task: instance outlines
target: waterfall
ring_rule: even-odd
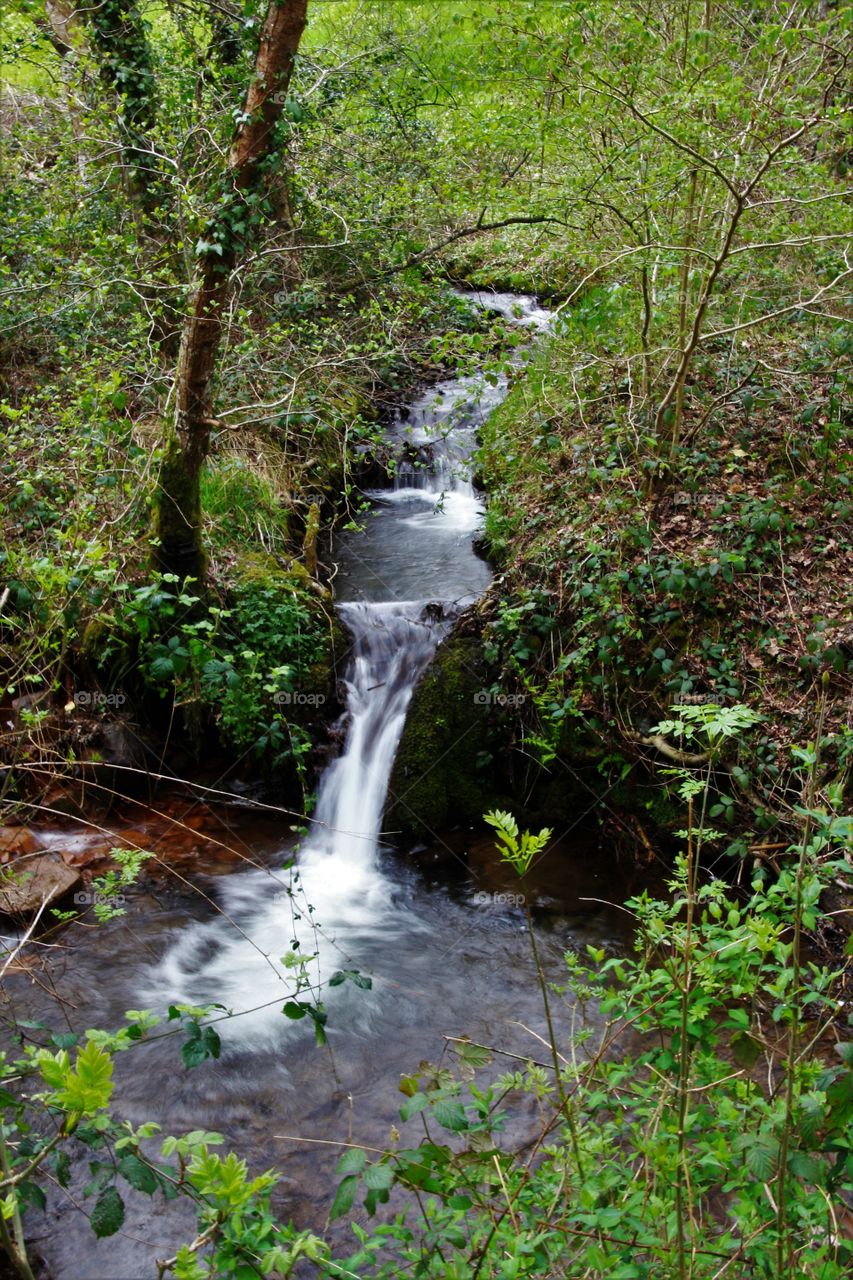
[[[339,1002],[339,990],[323,987],[335,970],[358,967],[358,957],[381,930],[391,943],[396,934],[410,934],[422,927],[410,908],[394,905],[395,885],[381,866],[381,825],[391,773],[412,692],[461,606],[476,599],[488,583],[489,569],[473,552],[472,537],[482,518],[482,505],[471,482],[471,459],[482,420],[506,396],[507,378],[504,374],[488,384],[473,376],[447,380],[425,392],[392,422],[388,437],[400,460],[392,489],[370,493],[375,509],[362,532],[341,540],[338,611],[353,640],[345,679],[348,728],[343,749],[321,778],[316,811],[294,866],[280,872],[252,871],[228,876],[219,895],[222,914],[209,921],[189,925],[156,969],[149,992],[151,1002],[221,1003],[240,1016],[221,1024],[225,1044],[274,1043],[291,1023],[281,1016],[282,1003],[293,994],[300,956],[314,992],[331,1005]],[[532,299],[487,293],[474,299],[532,330],[543,329],[551,318]],[[374,993],[361,993],[360,1017],[368,1017]],[[352,1006],[333,1016],[352,1017]]]
[[[332,857],[343,864],[341,870],[348,878],[376,870],[375,855],[389,779],[413,689],[450,624],[443,612],[422,604],[374,604],[356,603],[338,606],[340,616],[354,638],[349,673],[346,680],[349,729],[342,755],[328,767],[322,780],[312,834],[301,860],[303,871]]]

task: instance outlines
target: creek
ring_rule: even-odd
[[[165,1134],[201,1128],[220,1131],[255,1171],[273,1165],[283,1174],[277,1206],[282,1215],[322,1233],[334,1192],[338,1141],[385,1145],[399,1116],[399,1076],[446,1052],[446,1037],[466,1035],[514,1054],[541,1056],[544,1025],[516,881],[497,861],[489,840],[473,830],[441,831],[412,856],[397,852],[381,828],[388,783],[412,691],[459,612],[485,591],[491,573],[472,545],[484,510],[470,478],[478,425],[506,394],[506,377],[491,385],[474,376],[447,380],[422,392],[389,426],[388,444],[399,459],[392,488],[369,493],[372,508],[361,531],[344,534],[336,547],[335,604],[352,640],[346,676],[346,734],[342,751],[324,772],[310,829],[298,845],[289,829],[251,816],[235,821],[232,834],[251,866],[225,874],[202,863],[181,881],[145,882],[128,896],[127,915],[101,927],[71,931],[49,963],[49,982],[14,981],[13,1012],[61,1029],[120,1026],[125,1009],[215,1002],[234,1015],[217,1022],[223,1056],[186,1072],[176,1038],[141,1043],[115,1059],[121,1113],[135,1123],[156,1118]],[[192,1214],[181,1201],[163,1206],[122,1186],[128,1216],[119,1235],[97,1242],[83,1216],[93,1203],[82,1194],[88,1175],[83,1160],[75,1167],[69,1193],[51,1192],[47,1216],[29,1215],[28,1229],[54,1280],[121,1280],[154,1275],[154,1262],[194,1235]],[[556,839],[531,880],[540,952],[550,976],[559,980],[564,950],[593,944],[620,951],[628,939],[624,916],[602,900],[624,897],[625,876],[596,836],[580,824]],[[281,1014],[299,971],[326,1008],[328,1045],[315,1047],[311,1017],[292,1020]],[[533,298],[491,294],[478,300],[537,333],[550,322]],[[520,1101],[505,1140],[521,1136],[530,1117]],[[371,983],[327,985],[336,971],[353,971]]]

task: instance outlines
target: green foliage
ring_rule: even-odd
[[[498,850],[503,860],[509,862],[522,877],[526,874],[535,856],[543,850],[551,840],[552,832],[551,828],[543,828],[537,835],[525,830],[520,836],[518,825],[514,817],[510,813],[495,811],[484,815],[484,820],[498,832]]]
[[[372,1163],[362,1150],[343,1155],[333,1214],[349,1214],[362,1185],[372,1213],[394,1184],[416,1196],[417,1209],[370,1233],[355,1227],[361,1248],[343,1264],[358,1277],[424,1276],[585,1274],[592,1277],[678,1275],[709,1278],[731,1263],[747,1274],[842,1277],[853,1262],[853,1245],[835,1232],[830,1198],[853,1189],[853,1145],[850,1140],[853,1057],[842,1044],[840,1065],[787,1053],[785,1035],[795,1030],[807,1009],[809,1042],[836,1018],[839,972],[814,963],[798,968],[791,926],[799,919],[812,928],[814,905],[831,872],[840,842],[849,847],[850,825],[823,814],[820,838],[810,842],[805,876],[793,869],[772,882],[756,875],[747,896],[734,896],[720,880],[707,876],[698,887],[689,853],[677,861],[666,902],[643,894],[627,903],[637,924],[637,956],[612,957],[592,946],[587,958],[567,953],[568,1000],[575,1004],[573,1042],[561,1046],[554,1077],[532,1063],[482,1090],[472,1084],[473,1072],[487,1065],[490,1054],[462,1042],[457,1071],[429,1067],[401,1081],[403,1125],[415,1118],[427,1131],[414,1147],[396,1146]],[[536,1164],[500,1147],[503,1107],[516,1091],[534,1096],[546,1108]],[[753,719],[744,708],[707,710],[680,720],[713,740],[742,733]],[[510,849],[519,847],[518,827],[508,814],[489,816]],[[462,1140],[452,1145],[433,1132],[434,1124]],[[571,1126],[560,1085],[572,1094]],[[781,1251],[796,1270],[778,1270]],[[795,1100],[789,1113],[784,1104],[787,1087]],[[804,1232],[810,1240],[807,1253],[798,1248]]]
[[[65,1188],[70,1180],[70,1157],[87,1151],[91,1177],[83,1196],[95,1198],[88,1213],[93,1234],[102,1239],[116,1234],[125,1222],[123,1183],[152,1198],[185,1196],[196,1204],[199,1234],[162,1267],[161,1274],[183,1278],[245,1275],[259,1260],[264,1273],[288,1274],[298,1258],[320,1260],[329,1257],[329,1248],[313,1235],[278,1225],[270,1206],[270,1194],[278,1178],[273,1172],[250,1177],[245,1163],[232,1153],[221,1156],[211,1149],[223,1143],[221,1135],[201,1131],[161,1139],[159,1153],[151,1149],[160,1126],[149,1122],[136,1127],[118,1120],[110,1111],[113,1092],[113,1054],[132,1049],[158,1025],[159,1019],[149,1011],[129,1011],[127,1025],[114,1034],[93,1030],[73,1061],[67,1049],[26,1047],[17,1059],[0,1061],[3,1115],[0,1143],[3,1173],[3,1221],[19,1224],[22,1209],[47,1207],[42,1183],[52,1179]],[[179,1019],[188,1037],[181,1052],[187,1068],[218,1055],[218,1040],[212,1027],[200,1021],[210,1010],[178,1005],[169,1011],[170,1020]],[[26,1253],[16,1246],[3,1225],[0,1242],[21,1275],[28,1275]]]

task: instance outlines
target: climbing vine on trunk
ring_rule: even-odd
[[[273,0],[267,9],[259,39],[255,66],[229,152],[217,203],[197,247],[198,269],[182,337],[176,378],[174,415],[167,427],[157,504],[157,558],[160,568],[183,579],[189,576],[200,581],[204,575],[199,484],[201,468],[208,451],[213,419],[212,390],[232,272],[245,250],[257,236],[268,212],[268,178],[276,163],[276,127],[281,117],[307,15],[307,0]]]

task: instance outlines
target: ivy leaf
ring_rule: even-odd
[[[110,1186],[101,1192],[95,1205],[90,1218],[91,1227],[98,1238],[108,1237],[116,1233],[123,1225],[125,1212],[123,1200],[114,1186]]]

